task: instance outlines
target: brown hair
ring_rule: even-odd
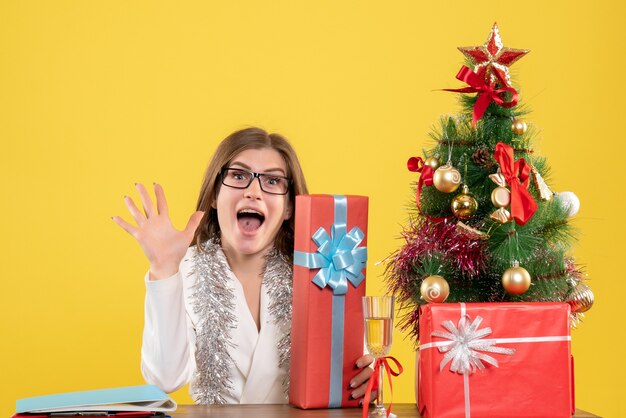
[[[202,251],[202,243],[211,239],[220,240],[220,231],[217,214],[217,210],[212,207],[212,203],[216,200],[221,184],[219,180],[221,170],[225,167],[241,152],[248,149],[258,149],[269,148],[278,152],[286,162],[287,170],[287,176],[292,180],[289,191],[289,200],[293,209],[291,218],[284,221],[275,239],[275,247],[290,259],[293,257],[294,235],[294,228],[295,196],[307,193],[306,182],[298,159],[294,150],[287,140],[279,134],[273,133],[269,134],[262,129],[253,127],[234,132],[221,142],[215,152],[206,170],[197,203],[197,210],[206,212],[195,234],[193,243]]]

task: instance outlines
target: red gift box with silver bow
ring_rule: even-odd
[[[420,346],[417,379],[417,402],[422,418],[471,418],[571,417],[574,411],[573,374],[570,346],[570,306],[565,303],[444,303],[423,305],[420,309]]]

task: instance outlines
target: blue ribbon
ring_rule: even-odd
[[[361,270],[366,267],[367,253],[367,247],[357,247],[363,240],[365,235],[360,228],[355,227],[347,234],[347,197],[334,195],[334,220],[330,236],[322,226],[312,235],[312,239],[318,246],[316,253],[310,253],[294,251],[294,264],[306,267],[310,269],[320,269],[312,281],[321,288],[328,286],[333,290],[332,310],[329,403],[330,408],[340,407],[344,388],[342,387],[343,363],[344,322],[345,300],[344,296],[348,290],[348,280],[357,288],[365,277]]]
[[[342,295],[347,293],[349,280],[356,288],[365,278],[361,270],[366,267],[367,255],[367,247],[357,247],[366,236],[359,227],[352,228],[350,232],[346,234],[347,226],[347,198],[343,196],[334,196],[335,202],[335,221],[331,227],[330,236],[322,226],[312,235],[312,239],[318,246],[316,253],[309,253],[298,251],[294,251],[294,264],[306,267],[310,269],[320,269],[312,281],[321,288],[328,286],[333,289],[333,295]]]

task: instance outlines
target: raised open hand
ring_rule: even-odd
[[[119,216],[111,217],[114,221],[136,239],[139,243],[150,264],[150,280],[156,280],[166,278],[176,273],[183,258],[193,238],[195,232],[205,212],[197,211],[192,214],[184,230],[180,231],[174,228],[168,213],[168,208],[163,188],[158,184],[154,183],[154,190],[156,198],[156,209],[145,187],[140,183],[136,183],[136,187],[139,193],[144,210],[141,212],[130,197],[125,196],[124,201],[137,226],[132,225]]]

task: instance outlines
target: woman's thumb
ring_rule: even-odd
[[[205,213],[204,211],[196,211],[190,216],[189,220],[185,229],[185,232],[188,234],[193,235],[198,227]]]

